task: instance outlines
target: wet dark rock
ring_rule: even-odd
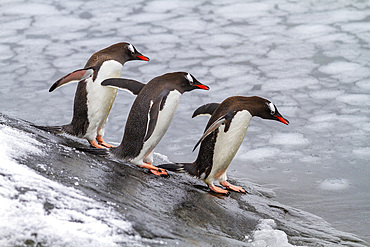
[[[333,244],[354,243],[360,246],[364,243],[353,235],[334,230],[324,221],[318,217],[311,219],[309,214],[280,204],[274,201],[256,188],[245,186],[248,190],[248,194],[244,194],[232,192],[229,197],[211,194],[206,186],[200,181],[185,174],[170,173],[170,177],[165,178],[156,176],[134,165],[106,157],[101,157],[75,150],[80,147],[86,147],[86,141],[66,136],[58,136],[45,132],[34,127],[27,122],[10,118],[0,113],[0,124],[9,126],[24,132],[31,133],[34,138],[44,144],[43,156],[31,154],[16,161],[25,165],[51,180],[56,181],[70,187],[74,187],[95,200],[108,204],[132,223],[135,234],[140,235],[144,244],[149,240],[156,240],[147,244],[153,246],[161,246],[164,242],[168,246],[248,246],[245,237],[253,234],[260,219],[274,219],[278,228],[288,234],[289,241],[294,244],[322,246],[326,244]],[[44,211],[49,215],[55,207],[52,203],[44,201]],[[35,245],[35,240],[27,240],[26,246]],[[47,169],[40,169],[37,164],[47,164]]]
[[[44,205],[44,209],[46,213],[46,214],[50,214],[50,212],[53,208],[54,210],[54,205],[51,203],[47,201],[45,201]]]

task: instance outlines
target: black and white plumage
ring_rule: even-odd
[[[70,82],[75,82],[79,81],[75,95],[74,101],[73,116],[71,123],[61,126],[53,126],[39,127],[45,130],[53,132],[64,132],[79,137],[87,139],[92,146],[100,148],[111,146],[103,140],[104,131],[107,119],[114,101],[117,94],[117,89],[109,87],[102,86],[101,83],[108,78],[119,78],[124,64],[128,61],[133,60],[138,60],[149,61],[149,59],[136,50],[134,46],[128,43],[122,42],[110,46],[93,54],[87,62],[84,68],[75,71],[63,77],[54,83],[49,90],[51,92],[60,87]],[[127,84],[132,84],[134,94],[136,85],[141,85],[137,82],[132,80],[127,80]]]
[[[192,163],[187,163],[165,164],[158,167],[175,171],[184,170],[194,176],[203,180],[213,192],[228,194],[229,192],[214,185],[215,180],[228,189],[244,193],[246,191],[241,187],[230,184],[227,180],[226,171],[237,152],[246,134],[250,122],[253,116],[257,116],[265,119],[276,120],[288,125],[289,123],[278,111],[275,105],[269,101],[260,97],[255,96],[251,97],[235,96],[225,99],[221,104],[215,103],[207,104],[200,107],[194,112],[193,117],[200,115],[211,115],[203,135],[195,146],[194,151],[200,143],[199,153],[196,160]]]
[[[184,92],[191,91],[195,89],[209,90],[208,86],[202,84],[193,76],[185,72],[174,72],[165,74],[157,77],[148,82],[145,86],[142,87],[135,100],[130,111],[126,124],[122,141],[118,147],[110,148],[107,152],[111,153],[115,157],[149,169],[153,173],[157,175],[167,175],[166,172],[152,165],[154,149],[165,134],[174,116],[181,96]],[[105,86],[121,88],[125,89],[127,81],[120,79],[108,79],[101,84]]]

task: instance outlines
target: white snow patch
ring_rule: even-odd
[[[0,152],[0,157],[4,157],[5,160],[8,160],[6,154],[12,157],[17,157],[22,156],[27,153],[32,153],[40,155],[44,155],[39,147],[45,146],[43,144],[32,138],[32,136],[28,134],[17,131],[9,127],[0,125]]]
[[[123,219],[123,216],[117,213],[110,207],[87,197],[76,189],[59,184],[40,175],[31,169],[14,161],[11,157],[19,157],[19,154],[31,153],[42,155],[41,144],[30,135],[26,133],[17,131],[9,127],[0,125],[0,175],[0,221],[0,246],[23,246],[27,240],[35,241],[35,246],[39,244],[47,246],[116,246],[118,242],[138,244],[136,240],[130,238],[127,233],[133,232],[131,224]]]
[[[160,160],[168,163],[172,163],[173,162],[169,160],[168,156],[167,156],[163,154],[154,152],[154,155],[160,159]]]
[[[294,245],[289,244],[288,241],[287,235],[284,231],[275,229],[277,226],[274,220],[272,219],[262,219],[258,225],[257,224],[257,228],[255,231],[252,236],[252,242],[249,242],[255,247],[293,247]]]

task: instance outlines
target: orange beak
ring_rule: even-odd
[[[149,58],[141,55],[137,55],[136,57],[140,59],[145,61],[149,61]]]

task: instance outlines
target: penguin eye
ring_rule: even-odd
[[[193,85],[194,83],[192,76],[188,73],[187,73],[185,77],[189,82],[190,85]]]
[[[276,111],[274,104],[270,102],[270,103],[267,104],[271,112],[271,115],[274,115]]]
[[[128,46],[128,50],[132,53],[130,54],[134,54],[135,53],[134,48],[132,44],[129,44]]]

